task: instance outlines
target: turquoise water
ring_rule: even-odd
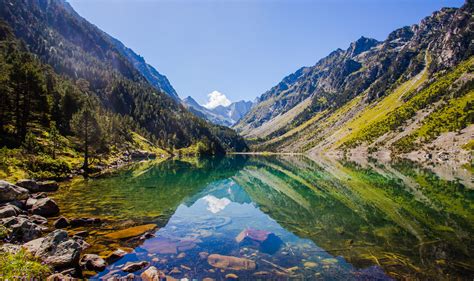
[[[93,246],[88,251],[104,255],[118,248],[128,249],[129,253],[93,277],[98,279],[115,275],[124,276],[129,274],[120,270],[127,261],[147,261],[174,278],[202,279],[207,277],[219,280],[231,273],[238,275],[241,280],[332,280],[457,279],[473,280],[472,233],[474,224],[472,178],[452,180],[445,179],[428,170],[405,163],[392,164],[368,163],[359,164],[321,159],[313,160],[300,156],[230,156],[218,159],[170,160],[158,163],[142,163],[106,178],[75,182],[63,187],[56,198],[66,217],[101,217],[106,223],[89,228],[88,242]],[[152,237],[140,240],[134,239],[111,240],[105,236],[110,233],[134,226],[152,223],[157,225]],[[215,254],[242,259],[256,266],[249,268],[239,268],[216,266],[207,257]],[[250,237],[241,241],[238,236],[242,232]]]

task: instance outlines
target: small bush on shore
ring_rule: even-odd
[[[28,252],[23,249],[16,254],[8,253],[0,253],[0,280],[31,280],[35,279],[40,280],[44,280],[51,273],[51,269],[47,266],[42,264],[38,261],[33,258]]]

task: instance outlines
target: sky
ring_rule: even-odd
[[[285,77],[303,66],[311,66],[337,48],[346,49],[350,43],[363,36],[384,40],[391,31],[404,26],[414,24],[442,7],[458,7],[462,5],[462,0],[279,0],[68,0],[74,9],[82,16],[138,53],[161,73],[166,75],[181,98],[191,96],[201,104],[211,107],[240,100],[253,100],[278,83]]]

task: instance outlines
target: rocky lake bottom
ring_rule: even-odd
[[[381,164],[369,162],[361,164],[321,159],[314,160],[301,156],[235,156],[219,158],[141,162],[107,177],[87,180],[75,180],[62,184],[59,191],[51,195],[60,207],[61,215],[69,219],[82,218],[84,223],[65,227],[69,234],[82,236],[90,246],[85,252],[99,255],[108,262],[102,271],[84,270],[84,276],[97,280],[130,280],[153,267],[169,279],[208,280],[238,279],[243,280],[339,280],[450,279],[472,280],[474,276],[473,238],[473,181],[445,179],[431,171],[408,163]]]

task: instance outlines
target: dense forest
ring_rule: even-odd
[[[12,6],[6,1],[0,1],[1,37],[0,85],[1,89],[0,120],[0,142],[2,162],[1,173],[5,176],[61,177],[76,169],[92,170],[91,162],[99,166],[106,166],[131,151],[141,149],[157,154],[222,154],[228,151],[241,151],[247,149],[245,142],[231,129],[211,124],[191,113],[174,99],[149,83],[127,58],[116,47],[117,42],[100,30],[77,15],[67,3],[62,1],[19,1]],[[15,175],[20,170],[26,173]],[[77,158],[87,158],[83,162]]]

